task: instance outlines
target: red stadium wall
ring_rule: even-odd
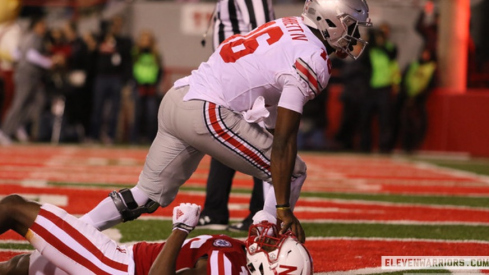
[[[463,94],[448,94],[442,90],[438,90],[434,91],[429,100],[427,105],[429,122],[427,135],[424,143],[421,149],[431,151],[461,152],[468,153],[473,156],[482,157],[489,157],[489,89],[485,90],[469,90]],[[329,125],[327,133],[330,139],[338,129],[341,115],[342,104],[339,99],[342,87],[338,85],[333,85],[330,90],[330,94],[328,104],[328,117]]]
[[[467,152],[474,156],[480,156],[489,157],[489,90],[469,90],[463,94],[446,94],[441,90],[437,90],[432,95],[428,102],[429,120],[429,127],[426,140],[423,146],[424,150],[435,150],[461,152]]]

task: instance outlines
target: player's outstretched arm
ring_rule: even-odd
[[[301,117],[300,113],[284,108],[278,107],[277,119],[274,132],[274,138],[272,146],[271,163],[272,181],[275,191],[276,200],[278,206],[283,206],[277,208],[277,218],[283,222],[282,233],[284,233],[289,227],[301,242],[305,242],[305,235],[301,225],[290,209],[290,197],[291,179],[297,154],[297,135]]]
[[[197,225],[200,214],[200,206],[188,203],[183,203],[173,209],[173,230],[166,242],[163,248],[157,257],[150,270],[149,275],[171,275],[176,274],[176,262],[181,248],[187,236],[195,227]],[[206,270],[206,265],[203,265],[200,261],[195,268],[190,270],[185,270],[185,274],[206,274],[201,272]]]

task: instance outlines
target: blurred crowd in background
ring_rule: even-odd
[[[79,34],[75,21],[68,21],[55,28],[48,28],[43,16],[34,16],[19,38],[16,52],[11,59],[3,58],[2,62],[12,64],[1,67],[0,100],[1,127],[0,144],[7,145],[17,142],[30,142],[124,144],[150,144],[157,132],[157,112],[160,100],[164,95],[163,82],[165,78],[163,54],[158,52],[155,38],[151,30],[140,30],[137,38],[124,35],[121,31],[125,20],[121,15],[100,21],[99,32]],[[332,135],[327,136],[328,122],[327,112],[328,90],[306,105],[298,139],[298,149],[303,150],[318,150],[391,153],[396,147],[410,153],[420,148],[428,126],[426,102],[436,85],[437,73],[436,49],[437,45],[437,15],[429,1],[419,15],[415,28],[424,41],[418,57],[402,70],[397,62],[397,47],[390,39],[390,26],[385,23],[376,24],[367,34],[369,45],[359,60],[341,60],[333,57],[333,73],[330,83],[341,85],[342,113],[338,131]],[[428,14],[432,20],[425,20]]]
[[[152,142],[157,130],[157,110],[162,94],[158,86],[163,77],[162,57],[158,52],[153,34],[150,30],[140,30],[138,38],[128,37],[121,33],[124,17],[116,16],[109,20],[100,22],[100,32],[79,34],[75,22],[67,21],[58,28],[47,29],[45,17],[39,16],[31,18],[28,28],[20,37],[17,52],[14,56],[12,76],[3,74],[1,111],[2,117],[2,144],[9,145],[13,139],[22,142],[36,141],[41,142],[78,142],[112,144],[116,141],[137,144],[146,144]],[[4,84],[11,81],[12,86]]]

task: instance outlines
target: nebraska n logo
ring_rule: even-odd
[[[293,274],[291,273],[297,270],[297,267],[295,266],[291,266],[281,265],[278,267],[286,270],[282,271],[281,271],[276,274],[279,275],[284,275]]]

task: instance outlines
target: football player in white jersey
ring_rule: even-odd
[[[206,186],[206,196],[205,200],[197,228],[220,230],[227,229],[231,231],[247,231],[251,224],[253,215],[263,209],[264,201],[263,182],[261,179],[253,177],[253,186],[249,206],[249,214],[240,222],[232,224],[228,226],[230,215],[228,205],[231,189],[236,170],[230,168],[212,157],[210,162],[209,171]],[[212,44],[213,50],[217,49],[223,41],[233,35],[239,34],[244,35],[261,25],[275,19],[272,0],[218,0],[214,11]],[[204,36],[203,45],[205,45],[205,34]]]
[[[305,235],[299,221],[292,212],[306,176],[306,165],[297,155],[296,139],[303,106],[307,101],[311,100],[326,87],[331,73],[330,54],[347,57],[357,58],[367,44],[360,37],[359,27],[370,27],[369,10],[365,0],[307,0],[301,17],[286,17],[269,22],[245,35],[235,35],[224,41],[211,56],[187,77],[178,80],[163,98],[158,115],[158,133],[151,146],[137,185],[131,189],[115,191],[82,219],[100,229],[107,228],[120,222],[134,219],[143,213],[151,213],[159,206],[165,207],[173,201],[181,185],[188,180],[206,153],[232,168],[271,183],[266,185],[264,210],[276,216],[282,223],[282,233],[290,228],[301,242],[305,242]],[[361,47],[360,51],[353,51],[353,47]]]

